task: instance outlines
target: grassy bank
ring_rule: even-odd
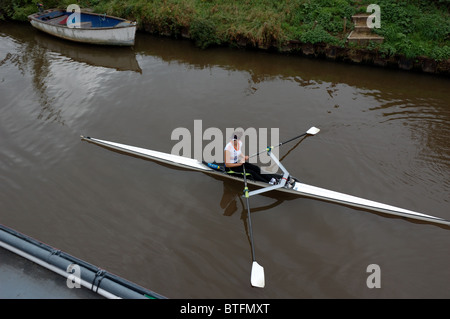
[[[381,53],[387,57],[400,54],[408,58],[426,57],[439,61],[450,59],[450,0],[322,0],[198,0],[87,0],[83,1],[65,0],[51,0],[44,2],[45,8],[64,7],[72,3],[77,3],[83,8],[90,7],[95,12],[118,16],[137,21],[141,29],[158,34],[179,37],[183,36],[191,38],[199,47],[206,48],[213,45],[242,45],[280,50],[288,43],[294,41],[313,44],[322,43],[343,48],[356,45],[347,43],[346,39],[353,27],[351,15],[364,12],[370,3],[379,4],[381,11],[381,28],[373,30],[385,38],[383,44],[370,43],[367,48]],[[36,11],[35,1],[25,0],[3,0],[4,4],[0,12],[0,17],[18,20],[26,20],[27,15]]]

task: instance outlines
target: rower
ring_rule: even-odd
[[[245,166],[246,175],[247,174],[251,175],[252,179],[266,183],[274,184],[276,179],[275,176],[277,175],[269,174],[262,174],[259,166],[252,164],[248,162],[249,156],[244,155],[242,152],[242,141],[240,140],[241,132],[234,132],[231,137],[230,141],[225,147],[224,158],[225,156],[225,169],[227,173],[231,174],[236,173],[243,174],[243,166]]]

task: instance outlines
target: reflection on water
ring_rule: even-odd
[[[376,91],[384,96],[387,94],[404,96],[406,90],[413,96],[435,97],[437,93],[442,97],[448,96],[446,90],[440,89],[436,92],[430,89],[436,89],[436,84],[442,89],[441,81],[450,81],[448,78],[380,68],[306,58],[299,59],[294,56],[279,55],[251,50],[247,51],[243,54],[224,54],[224,50],[220,48],[214,48],[204,51],[200,51],[191,45],[190,41],[173,41],[169,39],[155,39],[148,35],[140,33],[135,46],[135,51],[140,54],[157,56],[168,63],[174,63],[187,64],[190,68],[203,69],[210,69],[214,67],[218,67],[231,71],[243,71],[248,73],[250,83],[257,89],[257,84],[277,79],[293,81],[304,87],[317,88],[325,86],[324,90],[332,92],[340,85],[344,84],[366,90]]]
[[[238,186],[228,180],[223,180],[223,193],[222,197],[220,201],[220,207],[222,208],[224,216],[231,216],[235,213],[240,210],[241,212],[241,218],[246,224],[247,216],[247,209],[243,200],[243,187],[240,192]],[[269,204],[255,207],[251,205],[250,207],[251,213],[265,211],[278,206],[285,201],[294,199],[294,196],[287,196],[284,194],[270,194],[268,193],[261,196],[266,196],[273,199],[274,203]],[[243,184],[239,185],[242,186]]]
[[[103,68],[121,71],[131,71],[141,74],[142,71],[137,61],[135,52],[130,47],[100,47],[82,44],[78,44],[53,37],[37,30],[30,29],[28,25],[3,23],[0,35],[7,37],[13,41],[14,53],[8,52],[0,62],[0,66],[8,63],[16,67],[24,77],[30,73],[35,91],[38,95],[38,102],[42,107],[36,118],[52,122],[57,122],[64,125],[65,121],[62,116],[62,108],[71,98],[67,96],[60,97],[57,86],[69,79],[72,83],[73,95],[73,102],[68,102],[74,105],[79,103],[83,99],[87,97],[86,92],[96,93],[97,89],[101,84]],[[85,64],[99,69],[88,74],[79,73],[77,66],[70,63],[71,61]],[[79,86],[86,86],[91,88],[83,91],[82,96],[77,93]],[[65,103],[60,103],[63,98]]]
[[[24,77],[28,73],[33,75],[32,78],[32,83],[36,92],[39,92],[39,103],[41,106],[41,110],[37,118],[57,122],[61,124],[65,124],[59,111],[61,110],[54,106],[55,98],[48,93],[48,87],[47,82],[51,75],[49,67],[51,63],[48,57],[46,49],[35,45],[27,41],[20,43],[19,53],[12,53],[8,52],[5,57],[0,63],[1,66],[8,63],[16,67]]]
[[[79,62],[98,67],[110,68],[119,71],[130,71],[143,73],[136,58],[136,54],[132,47],[110,47],[89,45],[81,43],[75,43],[71,41],[66,41],[36,30],[30,29],[28,25],[6,23],[2,23],[1,34],[12,38],[15,42],[24,46],[23,53],[30,53],[29,48],[35,49],[40,48],[45,52],[52,52],[65,57],[73,61]],[[24,57],[27,61],[21,61],[25,63],[29,60]]]
[[[34,38],[37,45],[46,49],[64,56],[74,61],[83,63],[94,66],[114,69],[118,71],[131,71],[139,73],[143,73],[136,58],[136,55],[134,51],[131,47],[95,47],[83,44],[79,44],[54,38],[45,34],[36,34]]]
[[[233,185],[225,180],[223,183],[223,194],[220,202],[220,206],[223,210],[224,211],[223,215],[226,216],[230,216],[232,215],[238,210],[237,199],[239,199],[240,205],[240,209],[244,212],[243,203],[239,195],[237,194],[236,193],[236,189],[230,185]]]

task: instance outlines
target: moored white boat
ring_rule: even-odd
[[[72,12],[61,9],[50,9],[27,16],[32,26],[42,31],[57,37],[64,39],[83,43],[105,45],[128,46],[134,45],[137,26],[136,22],[129,21],[121,18],[109,16],[105,14],[99,14],[84,12]]]

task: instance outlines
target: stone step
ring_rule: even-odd
[[[374,33],[372,29],[367,26],[367,20],[370,14],[357,14],[352,16],[354,24],[354,29],[347,38],[348,42],[355,42],[359,44],[366,44],[371,41],[381,43],[384,41],[384,38]]]
[[[355,26],[367,26],[367,20],[369,16],[368,14],[357,14],[352,16],[353,24],[354,22]]]
[[[352,31],[347,38],[348,42],[351,42],[361,44],[367,44],[370,42],[382,43],[384,41],[384,37],[374,34],[368,34],[370,35],[364,34],[359,34],[354,31]]]
[[[361,25],[356,25],[355,24],[354,29],[362,32],[367,31],[372,31],[372,28],[371,28],[366,25],[360,26]]]
[[[355,26],[354,29],[354,33],[361,35],[369,35],[374,34],[372,29],[366,26]]]

